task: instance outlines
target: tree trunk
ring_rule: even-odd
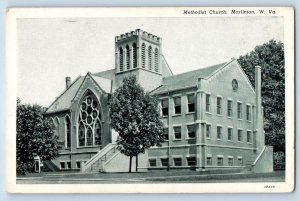
[[[136,172],[138,172],[138,155],[136,155]]]
[[[131,169],[132,161],[132,156],[130,156],[129,171],[129,173],[131,173]]]

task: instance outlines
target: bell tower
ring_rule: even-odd
[[[147,91],[152,90],[160,85],[162,80],[161,57],[161,38],[154,35],[138,29],[115,37],[115,88],[119,87],[122,83],[122,80],[127,76],[131,74],[136,75],[137,79],[142,87]]]

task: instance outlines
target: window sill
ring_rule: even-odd
[[[211,140],[211,138],[210,137],[206,137],[206,140]]]
[[[222,141],[222,139],[217,139],[217,141]]]
[[[197,138],[195,137],[187,137],[186,140],[195,139]]]
[[[77,149],[91,148],[94,148],[101,147],[101,145],[96,145],[92,146],[85,146],[77,147]]]
[[[172,115],[174,117],[183,115],[181,113],[180,114],[176,114]]]
[[[173,141],[181,141],[183,139],[173,139]]]
[[[195,111],[191,112],[187,112],[186,115],[193,114],[195,114]]]
[[[222,114],[218,114],[215,116],[222,117],[224,116]]]
[[[251,123],[252,121],[247,120],[248,123]]]
[[[247,142],[247,144],[252,145],[254,143],[250,142]]]
[[[230,119],[233,119],[233,117],[231,116],[226,116]]]
[[[244,119],[238,118],[239,121],[242,121]]]
[[[168,115],[164,115],[162,116],[160,117],[162,118],[168,118]]]
[[[233,142],[233,140],[226,140],[229,142]]]
[[[211,112],[207,112],[206,110],[205,114],[212,115],[212,113]]]

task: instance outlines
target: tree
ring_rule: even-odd
[[[119,134],[117,141],[118,148],[122,154],[129,156],[129,172],[131,172],[132,157],[136,156],[136,171],[137,167],[138,154],[143,153],[152,146],[157,145],[159,147],[164,140],[163,131],[163,125],[159,117],[158,101],[155,98],[144,92],[144,89],[138,84],[135,76],[131,76],[124,78],[122,85],[113,93],[110,105],[110,115],[112,128],[118,132]]]
[[[38,155],[42,160],[50,160],[55,158],[58,154],[58,136],[54,136],[54,130],[52,122],[51,122],[43,116],[44,111],[42,107],[38,105],[21,104],[20,99],[17,99],[17,108],[16,145],[17,175],[23,174],[33,169],[34,161],[34,154]]]
[[[278,152],[280,151],[285,152],[285,79],[284,44],[281,42],[277,42],[274,40],[270,40],[269,42],[262,45],[256,46],[254,50],[248,54],[239,57],[238,61],[242,67],[249,78],[253,86],[255,82],[255,65],[261,66],[262,70],[262,102],[264,109],[264,115],[265,119],[264,123],[264,127],[266,134],[266,144],[274,146],[274,152]]]

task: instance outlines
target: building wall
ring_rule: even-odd
[[[217,156],[224,156],[222,168],[228,168],[228,157],[233,158],[233,167],[240,168],[237,163],[238,158],[243,158],[243,166],[248,165],[254,161],[257,155],[255,137],[255,126],[254,122],[255,118],[255,93],[253,89],[237,63],[231,62],[218,73],[207,80],[200,79],[198,88],[192,88],[184,90],[180,90],[159,95],[159,99],[169,99],[169,115],[161,117],[165,127],[169,128],[169,140],[163,143],[162,147],[151,148],[148,154],[150,159],[157,159],[157,167],[161,167],[161,163],[160,158],[170,156],[169,162],[171,167],[174,166],[174,157],[182,157],[182,167],[187,167],[187,157],[192,156],[196,156],[197,162],[196,167],[202,169],[220,169],[217,165]],[[195,94],[195,112],[188,113],[188,102],[187,95]],[[174,114],[174,97],[181,97],[181,114]],[[187,125],[195,124],[197,129],[195,138],[189,139]],[[174,126],[181,126],[181,139],[175,139],[174,134]],[[217,115],[217,97],[222,97],[221,115]],[[232,100],[232,116],[228,117],[227,112],[227,100]],[[237,102],[242,103],[242,118],[237,118]],[[206,94],[210,94],[210,111],[206,112]],[[246,105],[250,105],[251,117],[250,121],[246,120]],[[217,138],[217,126],[222,126],[222,139]],[[233,79],[238,80],[238,87],[237,91],[233,91],[232,84]],[[242,141],[237,140],[237,129],[242,129]],[[227,128],[232,128],[232,140],[228,140]],[[208,138],[206,135],[206,127],[207,123],[211,126],[210,135]],[[207,167],[207,155],[212,156],[212,164]],[[251,141],[247,143],[247,131],[251,131]]]

